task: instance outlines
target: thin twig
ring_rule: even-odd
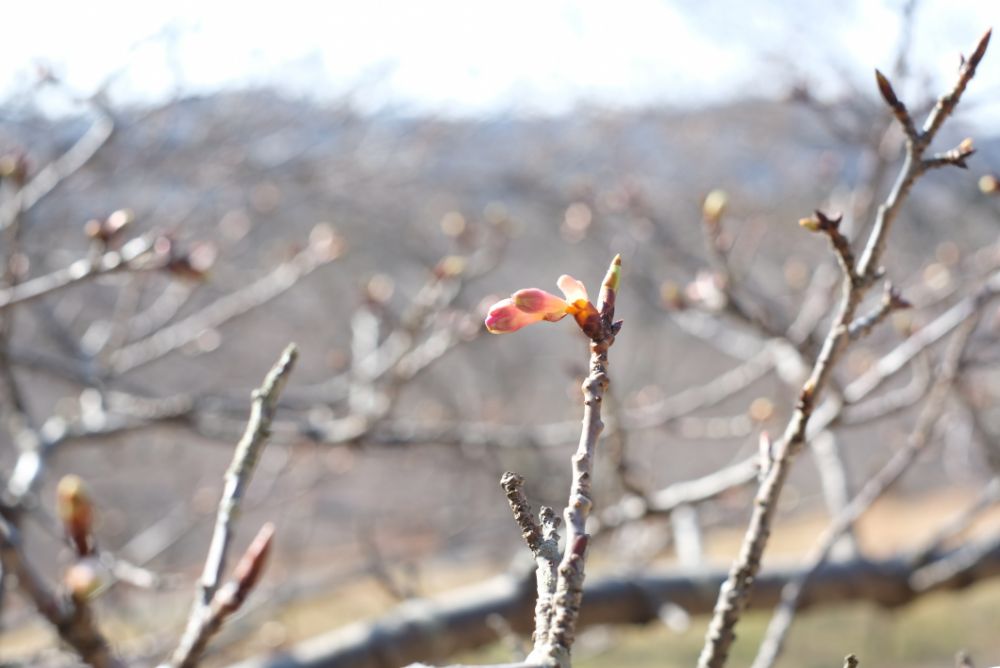
[[[222,620],[239,606],[249,589],[238,576],[224,588],[219,589],[240,506],[251,479],[263,446],[267,439],[279,396],[293,368],[298,355],[296,346],[290,344],[265,378],[261,386],[253,392],[251,411],[244,435],[236,448],[233,459],[226,473],[224,490],[219,505],[212,539],[197,593],[184,633],[170,661],[173,666],[188,667],[196,664],[208,641],[221,625]]]
[[[680,506],[692,506],[712,500],[732,490],[749,484],[757,479],[759,469],[757,456],[753,456],[699,478],[672,484],[645,497],[630,496],[601,512],[595,532],[608,530],[648,516],[663,516],[668,515]]]
[[[112,273],[129,270],[153,270],[165,268],[169,260],[167,253],[149,263],[139,263],[142,259],[153,251],[156,238],[151,236],[131,240],[119,251],[109,251],[95,259],[79,259],[66,267],[18,284],[0,291],[0,310],[41,298],[68,287]]]
[[[773,616],[752,668],[770,668],[781,654],[785,639],[793,621],[806,583],[811,575],[826,561],[837,542],[862,514],[892,486],[913,463],[930,441],[960,367],[960,360],[971,335],[980,320],[978,310],[953,334],[943,358],[936,381],[906,442],[875,475],[868,480],[861,490],[830,524],[810,551],[800,575],[785,586],[782,593],[780,606]]]
[[[34,605],[40,614],[58,631],[60,638],[73,648],[84,662],[96,668],[119,668],[123,665],[110,648],[109,644],[98,628],[86,597],[63,595],[54,593],[32,567],[22,552],[19,531],[0,516],[0,561],[5,572],[16,576],[19,588]]]
[[[110,354],[109,359],[111,370],[115,375],[120,375],[160,359],[197,338],[204,330],[216,328],[235,318],[246,314],[265,303],[281,295],[313,271],[333,260],[338,256],[336,252],[310,247],[247,286],[224,296],[186,318],[153,333]]]
[[[558,569],[559,555],[557,530],[561,521],[551,508],[542,506],[537,522],[523,492],[523,477],[507,471],[501,479],[501,486],[504,490],[516,522],[521,529],[523,538],[536,559],[536,582],[537,594],[534,619],[533,651],[541,652],[547,639],[552,615],[553,596],[558,582]]]
[[[948,540],[965,531],[978,519],[983,512],[1000,502],[1000,477],[993,477],[982,489],[970,505],[964,508],[937,528],[931,537],[926,540],[923,548],[919,550],[915,558],[915,563],[922,565],[927,563],[935,553],[939,552],[941,548]]]
[[[67,151],[43,168],[9,201],[0,208],[0,229],[6,229],[23,212],[27,211],[64,181],[84,166],[106,143],[111,136],[115,127],[112,118],[101,105],[92,104],[100,115],[82,137]]]

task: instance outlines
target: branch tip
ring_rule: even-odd
[[[893,87],[888,79],[877,67],[875,71],[876,80],[878,88],[883,98],[889,106],[895,110],[902,105],[894,91]]]
[[[992,28],[988,28],[980,39],[973,53],[969,58],[966,66],[971,69],[975,69],[981,61],[986,51],[990,41],[992,32]]]
[[[271,549],[275,532],[275,525],[271,522],[266,522],[260,529],[240,559],[233,571],[233,580],[237,583],[240,590],[248,593],[258,582],[267,562]]]

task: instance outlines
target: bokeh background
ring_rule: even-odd
[[[999,14],[994,2],[636,2],[233,3],[20,3],[4,8],[6,57],[0,61],[0,148],[36,172],[110,126],[94,155],[24,214],[18,253],[28,277],[47,273],[93,251],[83,224],[126,208],[134,218],[129,235],[166,231],[199,271],[116,273],[23,307],[9,341],[12,363],[39,428],[77,430],[48,459],[37,502],[51,507],[53,484],[66,472],[82,474],[99,504],[101,546],[164,577],[154,593],[115,586],[101,601],[101,613],[132,653],[154,657],[181,625],[207,542],[225,468],[247,410],[249,394],[288,341],[297,341],[302,355],[248,500],[240,534],[245,542],[265,519],[280,527],[275,556],[260,591],[216,645],[213,663],[279,649],[306,637],[505,570],[524,550],[496,482],[504,469],[525,474],[532,502],[560,506],[565,495],[586,360],[585,342],[565,323],[492,338],[479,325],[487,305],[523,286],[555,290],[556,277],[568,272],[595,288],[614,252],[624,256],[625,281],[618,311],[626,323],[613,351],[611,425],[598,468],[598,506],[703,475],[753,455],[761,429],[779,433],[791,410],[803,357],[780,355],[721,400],[670,413],[668,399],[736,368],[751,369],[778,336],[808,352],[827,321],[838,273],[824,241],[795,224],[815,208],[843,211],[848,237],[861,236],[894,176],[902,141],[873,85],[874,66],[891,75],[898,94],[920,111],[952,82],[959,59]],[[872,370],[881,356],[968,293],[996,263],[997,200],[976,184],[1000,168],[1000,67],[990,53],[939,143],[942,151],[971,135],[978,151],[966,171],[935,171],[920,184],[895,231],[888,260],[891,277],[917,308],[897,315],[845,358],[837,380],[846,386]],[[987,453],[1000,429],[993,312],[977,334],[967,396],[940,423],[934,445],[857,531],[866,555],[917,548],[939,520],[969,504],[993,475]],[[1000,649],[989,627],[1000,589],[987,582],[959,595],[936,596],[896,612],[861,604],[806,614],[785,662],[828,666],[850,650],[890,665],[939,665],[964,645],[995,662]],[[696,551],[679,555],[678,528],[662,517],[610,534],[594,556],[595,570],[639,569],[686,560],[729,563],[753,493],[743,484],[698,509]],[[704,619],[653,628],[592,630],[580,643],[587,665],[690,665],[701,641]],[[886,387],[915,393],[915,400],[884,420],[860,420],[835,432],[851,487],[856,487],[904,441],[936,357],[929,353]],[[794,559],[826,523],[831,502],[818,463],[808,454],[797,466],[769,560]],[[0,651],[3,661],[53,661],[49,632],[10,594]],[[51,529],[39,521],[25,528],[41,569],[56,577],[69,558]],[[726,212],[707,243],[703,201],[713,191],[726,193]],[[729,310],[718,279],[720,260],[748,315]],[[739,660],[748,660],[767,616],[751,618]],[[5,434],[0,471],[13,471],[19,452]],[[982,517],[976,532],[998,531],[996,514]]]

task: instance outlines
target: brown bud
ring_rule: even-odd
[[[238,589],[244,596],[254,587],[259,580],[267,561],[274,536],[275,528],[273,523],[268,522],[263,525],[238,562],[233,573],[233,580],[237,583]]]
[[[10,179],[17,188],[21,188],[27,183],[29,170],[29,166],[26,155],[20,151],[16,151],[0,156],[0,180],[5,179]]]
[[[167,270],[179,277],[193,281],[202,281],[206,279],[210,270],[214,263],[217,256],[217,247],[211,242],[202,241],[193,243],[187,251],[176,255],[167,262]]]
[[[968,67],[973,69],[978,66],[984,55],[988,46],[991,37],[992,29],[988,29],[980,39],[979,43],[967,62]]]
[[[875,74],[878,88],[882,96],[889,106],[895,109],[902,105],[896,95],[890,82],[877,68]]]
[[[121,209],[113,212],[104,220],[91,219],[84,224],[84,232],[86,236],[105,245],[109,245],[119,240],[125,228],[132,224],[135,218],[134,213],[127,209]]]
[[[58,513],[68,537],[72,543],[78,555],[85,556],[93,552],[93,540],[92,536],[93,522],[93,505],[81,478],[75,475],[66,475],[59,481],[57,488],[57,503]]]

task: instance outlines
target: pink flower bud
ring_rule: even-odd
[[[487,329],[491,332],[497,334],[513,332],[529,324],[540,321],[544,318],[544,313],[528,313],[517,308],[512,299],[507,298],[496,303],[490,308],[485,321]]]
[[[519,290],[512,295],[511,300],[518,309],[530,314],[542,314],[543,319],[550,321],[558,321],[566,315],[569,304],[564,300],[548,292],[535,288]]]
[[[557,321],[569,314],[573,315],[581,327],[598,317],[597,311],[589,301],[585,287],[581,282],[567,275],[562,275],[557,283],[567,299],[562,299],[541,289],[533,288],[519,290],[509,298],[496,303],[490,308],[485,323],[491,333],[506,333],[515,331],[527,325],[541,321]]]
[[[589,300],[586,288],[582,282],[568,275],[563,274],[558,278],[557,285],[564,294],[567,302],[574,304],[582,299],[585,302]]]

